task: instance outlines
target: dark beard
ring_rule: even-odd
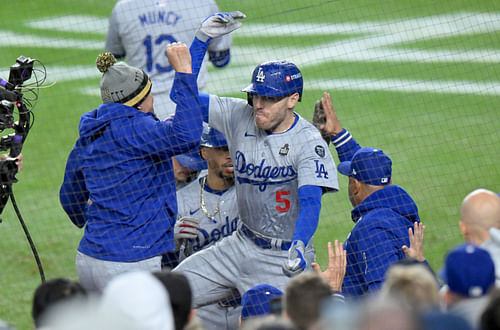
[[[220,172],[219,173],[219,177],[224,180],[227,184],[233,185],[235,180],[234,177],[234,175],[229,176],[225,176],[222,171]]]

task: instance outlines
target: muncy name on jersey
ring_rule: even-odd
[[[151,11],[139,15],[138,18],[142,26],[151,25],[155,24],[170,25],[175,26],[181,17],[180,15],[172,11],[156,10],[158,11]]]

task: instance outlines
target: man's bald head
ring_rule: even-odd
[[[461,217],[461,225],[462,232],[467,240],[480,245],[484,239],[485,240],[489,238],[488,230],[492,228],[500,228],[500,197],[495,193],[489,190],[481,188],[473,191],[466,196],[462,202]]]

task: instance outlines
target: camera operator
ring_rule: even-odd
[[[82,116],[79,125],[80,136],[69,156],[60,195],[61,204],[73,223],[80,228],[86,225],[76,256],[76,267],[81,284],[89,291],[101,291],[109,280],[116,275],[133,270],[161,271],[161,254],[175,249],[174,236],[174,226],[177,209],[175,182],[173,174],[171,157],[199,146],[202,129],[202,115],[197,92],[196,75],[191,73],[191,59],[188,47],[180,42],[167,46],[167,56],[176,73],[175,80],[184,87],[178,93],[186,101],[178,104],[173,121],[159,121],[154,114],[151,82],[146,72],[122,62],[118,63],[110,53],[99,55],[96,65],[103,74],[100,85],[103,104]]]

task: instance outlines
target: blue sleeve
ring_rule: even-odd
[[[318,226],[320,212],[321,206],[322,188],[318,186],[307,185],[299,188],[298,192],[299,198],[299,214],[295,226],[295,231],[293,236],[293,240],[301,240],[306,246],[312,237]]]
[[[176,73],[174,81],[179,87],[176,91],[176,97],[183,101],[176,105],[176,111],[172,123],[172,128],[174,136],[181,141],[189,141],[198,143],[200,141],[202,130],[202,110],[200,104],[200,100],[198,95],[197,78],[197,74]]]
[[[202,129],[202,116],[197,87],[196,78],[195,74],[181,73],[176,73],[174,79],[175,83],[178,87],[176,90],[176,98],[183,101],[177,104],[175,114],[171,121],[163,121],[153,120],[148,116],[138,116],[131,124],[131,128],[127,126],[121,127],[119,136],[126,138],[126,143],[124,146],[133,147],[146,153],[153,154],[163,157],[169,157],[176,154],[183,153],[198,146],[201,137]]]
[[[355,152],[361,148],[352,135],[344,128],[341,132],[331,138],[331,141],[336,149],[338,156],[340,161],[350,161],[352,158]]]
[[[195,37],[190,47],[190,52],[192,59],[192,73],[197,79],[203,62],[204,57],[206,53],[210,39],[204,42]],[[209,94],[199,93],[199,99],[201,107],[203,117],[203,121],[208,122],[209,104]],[[180,83],[179,85],[175,79],[170,93],[170,97],[173,102],[177,104],[177,98],[178,100],[177,92],[180,87],[181,89]]]
[[[77,156],[76,146],[71,152],[69,156],[65,171],[64,180],[60,190],[60,201],[63,208],[68,215],[70,219],[77,227],[82,228],[86,222],[86,209],[88,205],[89,192],[86,187],[82,171],[78,168],[79,160]]]

